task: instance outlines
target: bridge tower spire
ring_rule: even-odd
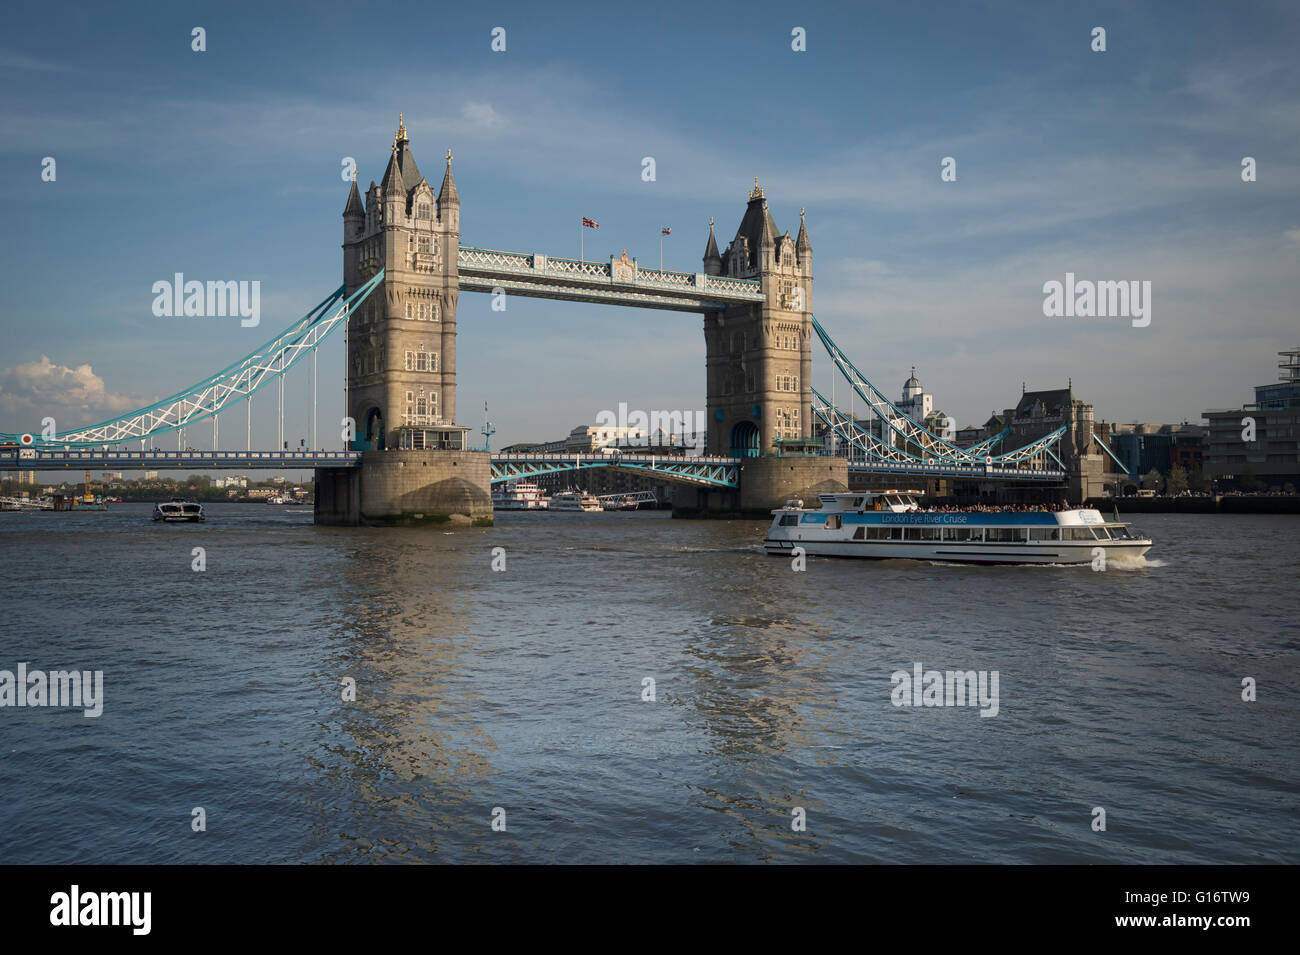
[[[705,273],[758,282],[766,298],[762,303],[733,305],[705,314],[706,362],[707,445],[710,453],[754,457],[775,453],[779,441],[797,441],[811,435],[812,251],[802,209],[797,240],[779,230],[769,208],[764,190],[756,176],[739,228],[726,250],[719,257],[711,223],[703,264]]]
[[[383,268],[383,282],[348,319],[348,413],[356,423],[355,447],[367,450],[433,446],[463,448],[466,429],[455,424],[456,397],[455,378],[456,316],[458,294],[459,200],[450,169],[450,150],[440,195],[436,195],[416,164],[403,114],[399,116],[387,166],[378,188],[371,182],[364,209],[354,180],[344,213],[344,284],[349,295]]]

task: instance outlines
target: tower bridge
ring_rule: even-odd
[[[420,173],[401,116],[384,174],[361,194],[354,174],[343,212],[343,285],[274,340],[189,389],[109,422],[50,436],[0,434],[0,466],[22,469],[110,465],[115,468],[316,468],[317,520],[323,523],[403,523],[452,517],[491,521],[490,484],[557,471],[602,467],[653,474],[684,489],[675,503],[682,511],[761,512],[787,499],[847,488],[850,475],[947,478],[1020,483],[1061,483],[1066,473],[1051,451],[1064,428],[1016,449],[1000,449],[1005,433],[968,449],[956,446],[905,415],[846,358],[812,313],[812,247],[802,210],[797,235],[779,231],[762,187],[755,181],[734,237],[720,250],[711,218],[700,272],[644,268],[625,252],[604,262],[461,245],[461,201],[448,149],[438,190]],[[457,310],[461,291],[700,313],[704,332],[707,431],[704,456],[491,454],[468,447],[469,427],[456,423]],[[342,451],[296,451],[261,452],[251,449],[251,397],[273,381],[282,389],[286,371],[309,355],[337,328],[345,328],[345,407],[354,431]],[[834,368],[894,433],[887,441],[865,430],[811,387],[813,341],[825,347]],[[216,452],[216,416],[238,401],[248,405],[248,448],[243,452]],[[178,432],[212,418],[215,450],[164,452],[144,446],[163,433]],[[855,462],[821,454],[813,419],[857,450]],[[113,445],[137,440],[141,450],[109,450]]]

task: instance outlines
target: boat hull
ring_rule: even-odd
[[[1050,541],[1008,544],[917,541],[831,541],[770,539],[763,542],[768,555],[791,555],[795,547],[800,547],[809,556],[883,560],[898,559],[951,563],[986,564],[1091,564],[1099,555],[1094,551],[1101,550],[1107,561],[1138,558],[1146,554],[1153,544],[1149,540],[1074,542]]]

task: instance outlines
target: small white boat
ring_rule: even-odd
[[[205,520],[202,505],[196,502],[174,499],[169,502],[156,504],[153,516],[153,521],[174,522],[201,522]]]
[[[293,498],[280,494],[276,494],[266,499],[265,502],[268,505],[289,505],[297,503]]]
[[[550,499],[548,509],[552,511],[566,511],[599,512],[604,510],[603,506],[599,499],[583,491],[565,491],[553,495]]]
[[[788,556],[798,546],[809,556],[851,557],[877,559],[915,559],[942,562],[994,564],[1092,564],[1121,557],[1141,557],[1154,545],[1117,518],[1109,522],[1095,509],[1045,510],[919,509],[914,492],[890,491],[822,494],[817,508],[805,508],[802,501],[791,501],[775,511],[764,543],[767,554]]]
[[[494,510],[540,510],[548,508],[548,498],[538,484],[525,481],[517,481],[502,487],[494,487],[492,491],[492,499]]]

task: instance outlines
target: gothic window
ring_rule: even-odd
[[[415,406],[415,414],[419,417],[427,416],[427,400],[425,395],[422,393],[416,397]]]
[[[406,318],[411,320],[414,316],[414,307],[412,303],[408,301],[406,304]]]
[[[415,354],[416,363],[415,371],[427,371],[427,353],[420,351]]]
[[[422,253],[428,253],[431,251],[430,246],[430,237],[426,235],[421,235],[418,239],[418,251]]]
[[[413,370],[413,352],[409,350],[405,350],[405,370],[409,371]]]
[[[431,209],[429,203],[420,203],[417,207],[417,213],[416,218],[422,220],[427,220],[431,219]]]

